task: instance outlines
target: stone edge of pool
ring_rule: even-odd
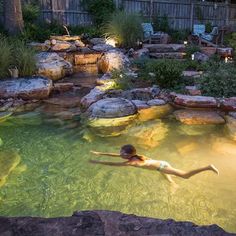
[[[125,214],[115,211],[93,210],[95,211],[77,211],[70,217],[47,218],[31,217],[0,217],[0,236],[12,236],[16,235],[19,236],[32,235],[37,236],[41,235],[45,236],[76,235],[90,236],[97,235],[111,235],[115,236],[132,235],[138,236],[151,235],[208,235],[220,236],[229,235],[236,235],[236,234],[227,232],[217,225],[213,224],[214,225],[199,226],[191,222],[183,221],[180,222],[169,219],[164,220],[146,217],[137,216],[132,214]]]

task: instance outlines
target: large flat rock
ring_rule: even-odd
[[[28,78],[24,78],[12,79],[0,81],[0,98],[13,98],[32,99],[44,99],[48,97],[52,89],[52,81],[46,78],[42,77],[30,77]]]
[[[187,235],[196,236],[202,235],[203,236],[221,236],[234,235],[224,231],[223,229],[216,225],[200,226],[190,222],[177,222],[171,219],[163,220],[133,215],[124,214],[120,212],[110,211],[83,211],[74,213],[72,217],[49,218],[29,217],[0,217],[0,235],[12,236],[16,235],[21,236],[31,235],[38,236],[63,236],[67,235],[74,236],[93,236],[97,235],[104,236],[131,236],[158,235],[183,236]]]
[[[145,44],[144,43],[143,48],[148,49],[151,53],[155,52],[153,53],[158,53],[175,52],[184,52],[185,50],[185,45],[183,44]]]
[[[221,101],[221,108],[226,111],[236,111],[236,97],[232,97],[230,98],[226,98]]]
[[[178,120],[185,124],[192,125],[196,125],[215,124],[224,124],[225,122],[225,121],[217,112],[211,111],[192,110],[186,109],[182,109],[174,112],[174,114],[177,120]]]
[[[174,104],[181,106],[195,108],[217,108],[218,106],[217,100],[213,97],[201,96],[193,96],[178,94],[176,94],[174,98]]]

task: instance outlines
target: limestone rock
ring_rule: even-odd
[[[89,40],[91,44],[95,45],[100,44],[105,44],[106,42],[105,38],[93,38]]]
[[[18,236],[29,235],[58,236],[69,235],[73,236],[77,235],[88,236],[95,236],[99,235],[103,236],[107,235],[122,236],[170,235],[185,236],[183,235],[196,236],[200,235],[203,236],[229,236],[233,234],[225,232],[221,227],[215,225],[199,226],[190,222],[179,222],[169,219],[164,220],[138,216],[131,214],[130,215],[119,212],[111,211],[78,211],[74,213],[72,217],[49,218],[29,217],[0,217],[0,234],[7,236],[20,235]]]
[[[111,45],[105,44],[97,44],[95,45],[91,48],[95,51],[101,52],[105,52],[116,48]]]
[[[236,97],[232,97],[230,98],[226,98],[221,101],[221,105],[220,107],[225,111],[236,111]]]
[[[217,113],[213,111],[208,111],[194,110],[182,109],[174,112],[174,114],[177,120],[178,120],[185,124],[190,125],[195,125],[214,124],[224,124],[225,122],[225,120]]]
[[[56,53],[43,52],[36,54],[36,58],[37,64],[36,62],[37,70],[37,74],[40,75],[44,76],[53,80],[57,80],[62,78],[73,73],[73,69],[72,64],[66,61]]]
[[[163,100],[159,99],[155,99],[147,102],[148,108],[140,109],[138,111],[139,115],[138,119],[141,121],[145,121],[162,118],[170,114],[173,110],[172,106],[168,104]]]
[[[136,100],[147,101],[151,100],[156,96],[159,94],[160,90],[158,87],[151,87],[147,88],[138,88],[125,91],[122,93],[122,97],[127,99],[130,100]]]
[[[76,65],[83,65],[92,64],[96,64],[98,60],[101,56],[101,53],[95,52],[92,52],[88,53],[77,53],[74,58],[75,64]]]
[[[226,123],[226,128],[227,132],[232,139],[232,140],[236,141],[236,117],[235,117],[228,115],[226,117],[225,115]]]
[[[81,99],[81,105],[85,108],[87,108],[92,104],[96,102],[101,99],[105,95],[106,91],[102,86],[98,86],[96,87],[89,92],[89,94],[88,94]]]
[[[52,89],[52,81],[46,78],[42,77],[31,77],[29,78],[21,78],[8,80],[0,81],[0,98],[11,98],[34,99],[43,99],[48,97]]]
[[[174,103],[177,105],[188,107],[197,108],[217,108],[218,106],[218,104],[215,98],[211,97],[203,96],[193,96],[178,94],[176,94],[174,99]]]
[[[106,98],[108,99],[103,99],[98,101],[98,102],[92,104],[89,108],[87,112],[90,114],[90,117],[99,118],[115,118],[127,116],[136,114],[137,112],[137,110],[134,104],[131,102],[125,99],[121,98]]]
[[[81,98],[79,97],[72,97],[74,98],[68,97],[53,97],[55,98],[50,98],[46,100],[43,101],[47,104],[57,105],[56,106],[69,108],[78,107],[80,104]]]
[[[56,41],[56,43],[51,47],[51,51],[57,52],[58,51],[66,51],[70,49],[71,49],[72,45],[71,43],[63,41]]]
[[[4,185],[8,176],[20,162],[20,157],[17,153],[11,152],[0,152],[0,187]]]
[[[50,36],[50,40],[66,41],[72,41],[81,40],[81,37],[79,36],[62,35],[58,35],[60,36]]]
[[[106,136],[116,136],[121,134],[132,122],[132,121],[136,119],[137,115],[137,110],[134,104],[126,99],[118,98],[108,98],[106,99],[102,99],[97,102],[92,104],[87,111],[87,113],[89,116],[88,126],[92,128],[93,131],[96,135],[105,137]]]
[[[137,59],[149,58],[149,50],[147,48],[144,48],[134,51],[133,56],[136,60]]]
[[[148,148],[154,148],[160,145],[160,143],[166,136],[168,132],[168,128],[166,124],[159,120],[154,120],[156,121],[152,121],[146,122],[141,125],[131,126],[133,127],[129,128],[124,136],[124,138],[126,138],[128,142],[134,143],[141,146],[141,147]]]
[[[115,50],[111,50],[109,51],[104,53],[97,63],[98,67],[98,71],[105,73],[110,72],[115,69],[119,70],[125,68],[127,68],[130,64],[130,62],[127,56],[124,55],[121,51]]]
[[[185,88],[189,95],[194,96],[200,96],[201,94],[201,90],[196,87],[198,86],[186,86]]]
[[[194,60],[197,61],[201,62],[205,62],[209,60],[209,56],[203,53],[197,52],[196,52],[192,55],[194,55]]]

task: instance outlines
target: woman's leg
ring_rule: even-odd
[[[212,165],[210,165],[203,167],[188,171],[184,171],[182,170],[176,169],[170,166],[163,168],[161,171],[165,174],[175,175],[179,177],[187,179],[191,177],[192,176],[204,171],[212,171],[216,173],[217,174],[219,174],[219,172],[216,167]]]

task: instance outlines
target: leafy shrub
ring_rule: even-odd
[[[94,22],[97,26],[101,26],[106,23],[107,23],[111,16],[111,15],[115,10],[115,5],[113,1],[114,0],[83,0],[82,2],[92,16]]]
[[[153,60],[147,63],[145,70],[146,70],[146,74],[153,73],[152,79],[154,83],[158,85],[162,88],[172,89],[178,86],[182,83],[182,78],[183,64],[181,64],[181,62],[174,60],[163,59],[161,60]]]
[[[2,78],[6,77],[9,73],[9,71],[8,70],[11,65],[13,57],[12,56],[12,46],[8,43],[6,38],[2,37],[0,37],[0,78]]]
[[[140,16],[136,14],[128,14],[127,12],[119,11],[115,13],[114,13],[110,22],[106,25],[105,36],[108,37],[114,38],[118,43],[118,45],[126,47],[135,47],[136,45],[137,40],[138,40],[142,39],[143,35],[142,27],[141,26],[142,20]]]
[[[211,33],[213,28],[212,25],[212,23],[211,22],[207,22],[205,25],[205,32],[207,33]]]
[[[22,8],[23,19],[25,24],[30,23],[34,23],[38,18],[40,14],[40,10],[38,5],[30,3],[28,4],[24,4]]]
[[[68,29],[71,35],[83,35],[90,38],[97,37],[102,37],[104,33],[101,28],[98,28],[94,26],[68,26]]]
[[[173,42],[177,43],[181,43],[186,40],[187,40],[188,36],[190,35],[190,31],[188,30],[172,30],[171,32],[170,30],[170,35]]]
[[[170,30],[169,20],[167,15],[163,15],[165,16],[155,18],[154,21],[154,27],[155,31],[161,31],[169,33],[171,29]]]
[[[125,90],[133,88],[132,78],[133,77],[129,76],[127,72],[123,70],[119,70],[115,69],[111,72],[111,79],[113,82],[111,86],[112,89],[120,89]]]
[[[235,96],[236,94],[236,69],[234,65],[229,63],[228,64],[224,63],[214,63],[202,77],[200,81],[200,83],[201,89],[204,95],[222,97],[226,97]]]
[[[29,76],[35,73],[36,67],[35,50],[34,50],[31,48],[26,46],[24,42],[20,41],[15,41],[14,44],[15,52],[15,56],[14,65],[18,68],[20,77],[21,76]]]
[[[186,58],[191,58],[191,55],[195,53],[196,52],[200,52],[201,50],[199,46],[195,45],[189,45],[187,46],[186,46],[185,50],[186,54]]]

